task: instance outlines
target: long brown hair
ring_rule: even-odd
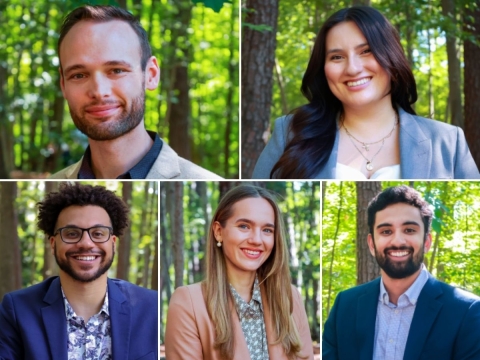
[[[221,200],[211,222],[207,240],[207,250],[206,254],[207,274],[202,286],[209,315],[215,327],[216,336],[214,347],[220,351],[222,359],[233,359],[234,347],[233,321],[231,315],[231,307],[234,301],[230,292],[225,259],[222,249],[217,247],[214,235],[214,224],[217,220],[223,228],[227,221],[232,215],[234,204],[243,199],[250,198],[262,198],[269,202],[275,212],[274,246],[269,257],[256,272],[267,299],[262,300],[267,302],[270,309],[271,319],[275,333],[275,343],[281,343],[287,356],[292,359],[300,355],[301,347],[300,337],[292,317],[293,303],[288,260],[288,252],[285,239],[283,220],[274,196],[268,191],[259,187],[248,185],[241,185],[229,191]]]
[[[332,151],[336,135],[336,116],[342,109],[342,104],[334,95],[329,88],[324,69],[325,64],[326,38],[330,29],[342,22],[352,21],[356,24],[365,37],[375,58],[380,65],[391,76],[391,98],[393,107],[399,106],[409,113],[415,115],[412,105],[417,99],[416,83],[402,47],[397,31],[379,11],[371,7],[365,6],[352,6],[338,11],[328,18],[318,33],[307,68],[302,81],[301,91],[309,103],[294,110],[290,126],[292,137],[279,160],[272,169],[270,174],[270,178],[295,179],[301,179],[314,178],[327,162]]]

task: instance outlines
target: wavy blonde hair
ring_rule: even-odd
[[[285,239],[283,219],[273,194],[262,188],[250,185],[241,185],[232,189],[221,199],[210,225],[207,241],[206,261],[207,267],[207,274],[202,286],[209,315],[215,327],[216,335],[214,347],[219,350],[222,358],[229,360],[233,358],[235,346],[234,339],[234,329],[231,311],[234,301],[230,292],[225,260],[222,248],[217,247],[214,235],[214,224],[217,220],[223,228],[227,221],[232,215],[234,203],[247,198],[262,198],[269,202],[275,212],[274,246],[269,257],[256,272],[264,292],[270,311],[272,324],[275,331],[275,344],[280,343],[290,360],[299,357],[302,348],[300,337],[292,316],[293,308],[293,302],[289,268],[288,263],[289,256]]]

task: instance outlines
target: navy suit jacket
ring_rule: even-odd
[[[480,179],[480,174],[470,152],[462,129],[445,123],[412,115],[399,108],[400,132],[400,166],[402,179]],[[285,116],[276,120],[274,130],[271,138],[258,159],[252,177],[256,179],[269,179],[271,170],[279,159],[292,135],[289,130],[291,116]],[[324,166],[314,178],[319,179],[335,179],[339,139],[339,131],[337,131],[333,148],[329,158]]]
[[[0,359],[13,360],[25,359],[32,360],[64,360],[68,359],[67,350],[67,328],[65,311],[59,277],[52,277],[36,285],[6,294],[0,306]],[[114,360],[158,360],[158,292],[139,287],[123,280],[108,279],[109,312],[110,312],[112,343],[112,354]]]
[[[404,360],[480,360],[480,298],[472,294],[441,282],[430,276],[422,290],[418,299],[407,340],[404,356]],[[322,360],[371,360],[373,356],[377,307],[380,290],[380,278],[373,281],[339,293],[324,328],[322,347]]]

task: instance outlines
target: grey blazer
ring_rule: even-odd
[[[206,179],[213,179],[217,180],[222,178],[215,174],[189,161],[178,156],[176,152],[164,141],[163,142],[162,149],[147,175],[146,179],[183,179],[187,180]],[[80,168],[82,163],[83,157],[78,162],[50,176],[50,179],[77,179]]]
[[[399,108],[400,126],[400,163],[402,179],[480,179],[480,173],[471,155],[462,129],[445,123],[412,115]],[[276,120],[274,130],[271,138],[261,154],[256,164],[252,178],[259,179],[269,179],[271,170],[282,154],[288,141],[291,137],[289,130],[291,116],[284,116]],[[314,178],[319,179],[335,179],[339,139],[339,132],[337,131],[334,145],[330,156],[326,164]]]

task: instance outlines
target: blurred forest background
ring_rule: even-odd
[[[404,184],[415,188],[431,206],[434,213],[431,232],[432,236],[432,245],[429,252],[425,254],[424,262],[427,268],[437,279],[480,295],[480,215],[480,182],[452,181],[439,182],[399,182],[387,181],[385,182],[323,182],[322,191],[322,323],[326,321],[336,296],[339,292],[374,279],[380,275],[380,269],[368,249],[367,240],[368,230],[366,209],[369,201],[377,194],[388,187]]]
[[[160,195],[161,213],[160,218],[161,239],[160,252],[161,256],[160,279],[160,303],[161,345],[164,340],[164,332],[169,301],[173,292],[177,287],[203,281],[205,274],[205,266],[204,261],[207,235],[210,223],[220,198],[230,189],[242,183],[239,182],[161,182]],[[299,290],[304,301],[313,341],[318,344],[320,327],[319,291],[320,279],[320,243],[319,239],[320,203],[320,182],[248,182],[252,184],[266,188],[278,194],[278,201],[286,226],[292,282]]]
[[[272,130],[273,120],[306,103],[300,91],[301,83],[317,33],[327,18],[336,11],[355,4],[371,5],[383,13],[397,29],[417,83],[418,97],[415,108],[418,115],[458,125],[464,129],[469,146],[476,163],[480,167],[480,102],[478,96],[480,89],[480,2],[476,0],[353,0],[346,1],[318,0],[242,0],[243,29],[242,36],[242,106],[242,178],[251,178],[254,166]]]
[[[125,8],[139,18],[148,35],[153,53],[158,59],[161,70],[161,79],[157,91],[147,91],[145,120],[146,128],[155,131],[171,145],[178,154],[226,178],[238,178],[239,127],[238,122],[239,5],[237,1],[193,0],[89,0],[88,4],[117,5]],[[56,51],[59,29],[65,15],[75,8],[88,2],[78,0],[0,0],[0,178],[38,178],[43,177],[79,160],[88,144],[86,137],[78,131],[71,120],[67,105],[60,90],[58,67],[59,63]]]
[[[51,252],[50,241],[37,227],[37,203],[43,200],[47,193],[57,191],[61,182],[28,181],[17,181],[0,182],[0,253],[2,257],[0,264],[0,302],[5,293],[38,283],[51,276],[58,275],[58,267]],[[92,181],[79,183],[94,185],[101,185],[114,192],[126,202],[130,209],[130,224],[122,237],[117,240],[116,247],[116,253],[113,264],[108,273],[110,277],[123,279],[144,287],[158,290],[158,182],[128,182],[112,181],[108,182]]]

